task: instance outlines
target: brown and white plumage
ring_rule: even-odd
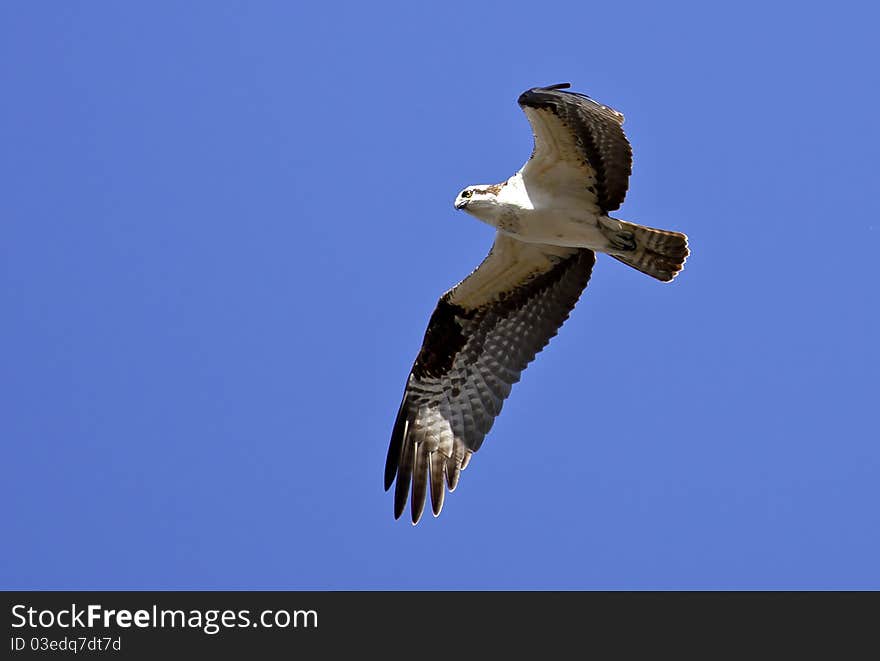
[[[401,516],[412,479],[412,521],[417,522],[422,513],[429,480],[434,514],[439,514],[444,498],[444,480],[450,491],[454,489],[470,454],[478,450],[521,372],[561,326],[589,280],[596,255],[590,250],[531,245],[499,234],[488,257],[467,279],[442,296],[428,324],[424,341],[411,372],[392,435],[385,470],[385,488],[389,489],[396,477],[395,517]]]
[[[447,489],[453,491],[472,454],[478,450],[523,369],[560,329],[590,278],[597,250],[606,253],[663,281],[671,280],[680,269],[687,254],[686,237],[608,217],[624,201],[631,169],[631,148],[621,128],[623,115],[582,95],[563,91],[567,84],[526,91],[518,98],[533,128],[536,143],[531,157],[519,172],[502,184],[468,187],[457,197],[455,205],[498,229],[492,249],[477,270],[441,297],[428,325],[423,344],[409,376],[392,433],[385,466],[385,490],[395,483],[394,516],[400,518],[412,489],[411,517],[414,524],[422,516],[429,490],[434,514],[439,515]]]
[[[532,126],[535,138],[535,147],[529,160],[523,167],[522,172],[524,179],[552,188],[558,194],[562,191],[594,205],[606,214],[619,208],[625,198],[632,167],[632,149],[622,129],[624,118],[622,114],[583,95],[562,91],[568,84],[528,90],[517,99]]]

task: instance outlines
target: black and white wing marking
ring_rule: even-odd
[[[605,214],[619,208],[626,195],[632,163],[632,149],[622,129],[624,118],[622,114],[581,94],[565,91],[570,85],[565,83],[548,87],[534,88],[523,93],[518,100],[532,127],[535,140],[534,150],[531,157],[521,170],[526,187],[536,186],[557,195],[573,194],[592,202]]]
[[[472,454],[478,450],[521,372],[557,332],[570,313],[590,277],[595,258],[593,251],[522,243],[499,233],[488,256],[472,274],[441,297],[429,322],[420,351],[409,376],[392,434],[385,467],[385,490],[396,481],[394,513],[398,519],[405,507],[412,482],[411,516],[416,524],[423,513],[429,482],[434,516],[441,512],[446,487],[452,492]]]

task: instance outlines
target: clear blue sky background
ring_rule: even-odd
[[[880,321],[878,251],[880,241],[877,16],[868,4],[758,3],[478,3],[176,3],[3,3],[0,13],[0,435],[2,443],[0,586],[10,588],[880,588],[880,435],[877,424]],[[515,99],[527,87],[563,81],[624,112],[635,158],[629,196],[618,216],[688,233],[693,253],[677,282],[665,286],[600,255],[591,283],[564,329],[525,373],[440,518],[396,522],[381,483],[387,443],[403,386],[437,297],[483,259],[493,230],[451,207],[463,185],[503,181],[529,157],[532,136]]]

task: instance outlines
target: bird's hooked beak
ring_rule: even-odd
[[[461,210],[466,208],[467,207],[468,199],[463,198],[459,198],[455,201],[454,206],[457,210]]]

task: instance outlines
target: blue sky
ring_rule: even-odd
[[[880,317],[877,246],[880,241],[877,14],[866,5],[622,3],[319,3],[21,3],[0,7],[0,310],[0,436],[3,445],[1,587],[12,588],[503,588],[599,589],[880,588],[880,435],[877,431]],[[505,180],[530,155],[532,137],[515,98],[527,87],[564,81],[623,112],[636,158],[622,218],[688,233],[693,255],[673,285],[662,285],[602,255],[571,319],[527,371],[439,519],[395,522],[381,482],[387,443],[405,380],[438,296],[473,269],[490,247],[493,230],[451,207],[464,185]]]

